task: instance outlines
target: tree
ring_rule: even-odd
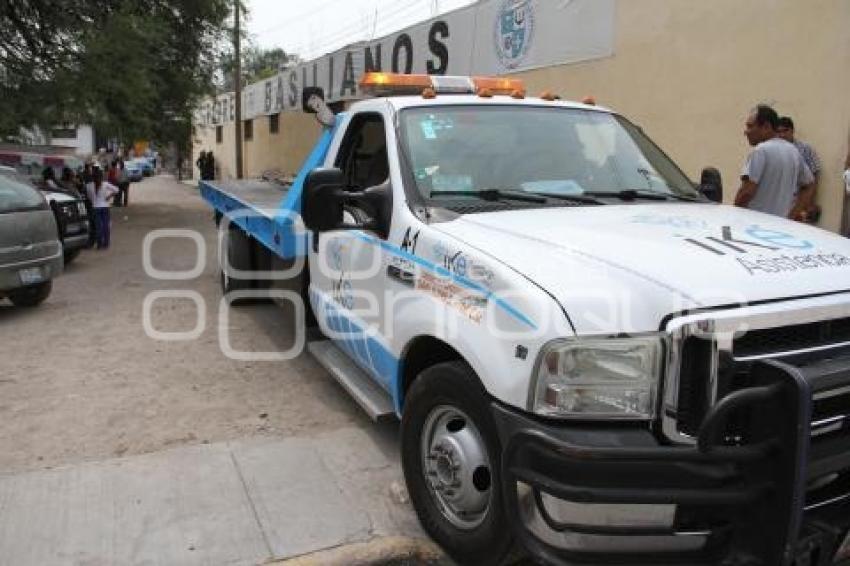
[[[242,51],[242,84],[247,85],[276,75],[284,65],[300,62],[299,58],[295,55],[288,54],[280,48],[265,49],[249,43]],[[221,90],[227,92],[234,90],[233,80],[235,68],[235,58],[231,50],[222,55],[218,85]]]
[[[192,111],[201,97],[212,91],[214,74],[227,33],[226,22],[234,3],[230,0],[0,0],[0,126],[0,132],[16,132],[19,126],[48,125],[58,122],[75,121],[92,123],[101,133],[130,141],[135,138],[155,139],[164,143],[173,141],[185,148],[190,139]]]

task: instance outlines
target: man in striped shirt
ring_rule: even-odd
[[[816,203],[816,195],[822,169],[822,163],[819,156],[811,145],[795,138],[795,127],[792,117],[784,116],[779,118],[778,126],[776,131],[778,136],[795,145],[809,168],[815,179],[814,186],[816,187],[810,196],[810,201],[811,205],[806,212],[806,217],[802,220],[813,223],[818,221],[821,212],[820,208]]]

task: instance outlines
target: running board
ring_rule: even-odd
[[[307,346],[308,350],[318,361],[342,386],[366,412],[374,422],[394,417],[395,414],[390,396],[382,389],[340,349],[329,340],[310,341]]]

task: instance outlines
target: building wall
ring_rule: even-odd
[[[740,170],[749,148],[743,135],[744,122],[750,109],[760,102],[772,103],[780,114],[790,115],[796,120],[798,137],[813,144],[825,164],[818,199],[824,210],[821,226],[838,231],[845,193],[841,179],[850,126],[850,0],[717,0],[697,2],[690,0],[618,0],[615,56],[605,59],[520,72],[532,95],[550,89],[571,100],[592,94],[600,104],[619,111],[638,124],[695,180],[704,166],[717,166],[723,174],[726,202],[731,201],[738,186]],[[320,133],[312,116],[290,112],[281,114],[279,135],[268,134],[268,118],[257,118],[254,125],[254,139],[244,145],[245,176],[255,176],[270,168],[294,174]],[[234,176],[233,123],[223,126],[224,143],[215,143],[215,127],[199,130],[194,150],[213,149],[225,178]]]
[[[287,112],[279,115],[279,132],[275,134],[270,133],[269,126],[270,120],[268,116],[257,117],[253,121],[253,140],[243,142],[243,177],[258,177],[267,171],[276,170],[286,175],[295,175],[317,140],[321,130],[313,115],[296,112]],[[213,151],[221,178],[232,178],[236,177],[235,156],[235,126],[232,121],[221,126],[223,135],[221,144],[216,142],[216,127],[196,128],[193,156],[193,165],[201,151]],[[194,166],[194,177],[199,178],[198,166]]]
[[[818,199],[823,208],[822,227],[838,231],[844,196],[841,174],[847,152],[850,113],[850,2],[844,0],[717,0],[696,2],[688,0],[618,0],[615,55],[609,59],[520,73],[533,94],[549,89],[574,100],[592,94],[600,104],[618,110],[638,124],[695,180],[704,166],[717,166],[723,175],[726,202],[732,201],[739,182],[739,174],[749,148],[742,131],[748,111],[760,102],[772,103],[780,114],[794,117],[798,137],[814,145],[825,164]]]

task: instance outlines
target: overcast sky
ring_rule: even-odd
[[[335,50],[349,43],[379,37],[429,18],[437,13],[442,13],[471,4],[475,0],[246,0],[250,12],[246,26],[257,44],[264,48],[282,47],[287,53],[296,53],[307,60]]]

